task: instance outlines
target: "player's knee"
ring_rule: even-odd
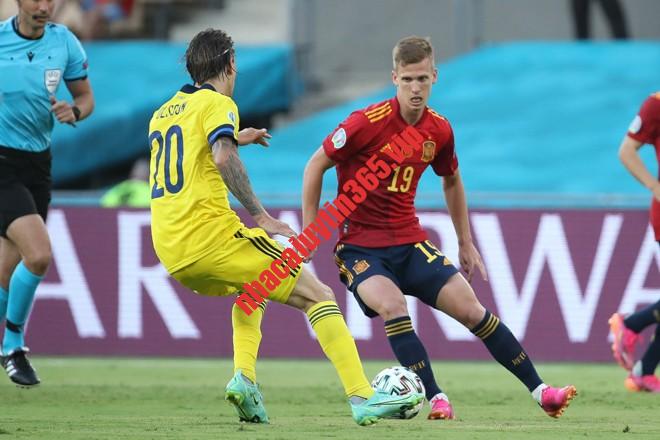
[[[317,287],[311,290],[310,300],[315,303],[326,301],[336,301],[334,294],[331,288],[324,284],[319,282]]]
[[[383,320],[386,321],[408,315],[407,305],[404,297],[402,295],[401,298],[393,299],[383,302],[378,306],[378,310],[376,310]]]
[[[319,302],[330,301],[336,301],[331,288],[321,282],[315,277],[311,273],[303,272],[296,286],[288,299],[287,304],[305,312]]]
[[[484,317],[486,310],[475,297],[475,300],[468,303],[463,307],[460,316],[457,318],[466,328],[471,329],[475,327],[481,322]]]
[[[50,249],[43,249],[31,253],[31,254],[24,256],[23,261],[24,265],[29,271],[37,275],[41,276],[45,274],[51,262],[52,256]]]

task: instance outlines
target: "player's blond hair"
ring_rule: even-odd
[[[418,63],[429,57],[434,65],[434,51],[429,37],[409,36],[398,41],[394,47],[392,53],[393,65],[393,69],[396,70],[398,66],[405,66],[409,64]]]

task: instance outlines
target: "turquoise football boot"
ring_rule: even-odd
[[[263,397],[257,385],[252,383],[243,376],[241,370],[238,370],[226,386],[225,395],[225,400],[229,401],[235,408],[238,414],[240,421],[255,423],[270,423],[263,402]]]
[[[364,426],[376,423],[379,418],[396,418],[399,414],[412,409],[424,401],[425,397],[422,393],[412,393],[406,396],[396,396],[377,391],[370,398],[359,404],[354,404],[350,402],[353,418],[358,425]]]

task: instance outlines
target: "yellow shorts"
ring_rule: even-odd
[[[290,270],[285,266],[284,270],[291,273],[283,278],[275,277],[276,283],[272,282],[273,278],[271,268],[275,260],[280,258],[284,248],[277,242],[269,237],[262,228],[247,228],[243,227],[224,243],[218,243],[217,249],[191,264],[173,273],[173,277],[185,286],[202,295],[215,296],[224,296],[243,293],[243,284],[263,280],[259,283],[268,289],[269,295],[267,299],[282,303],[286,303],[302,271],[302,267]],[[266,270],[271,272],[268,278],[271,282],[264,281],[263,274]]]

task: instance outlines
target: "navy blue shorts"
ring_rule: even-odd
[[[370,277],[376,275],[381,275],[390,279],[405,295],[414,296],[426,304],[435,307],[438,294],[440,290],[452,276],[458,272],[456,268],[437,248],[431,241],[427,240],[423,242],[380,248],[370,248],[347,244],[338,244],[335,254],[335,260],[340,272],[340,279],[354,295],[365,315],[371,318],[379,315],[364,303],[357,293],[359,284]]]

